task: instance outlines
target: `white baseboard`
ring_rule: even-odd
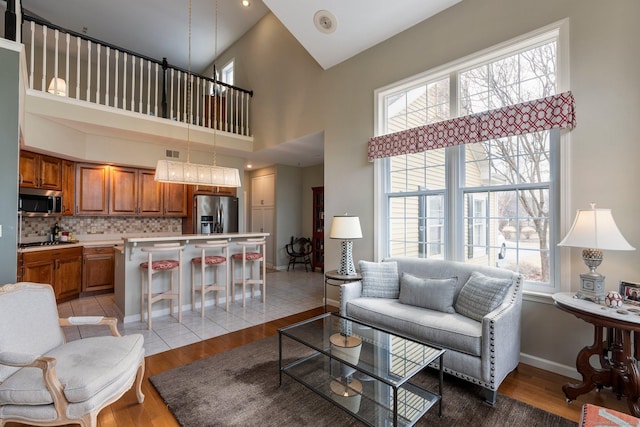
[[[520,362],[534,367],[558,374],[575,379],[581,380],[581,375],[579,374],[574,366],[568,366],[534,356],[522,353],[520,355]]]

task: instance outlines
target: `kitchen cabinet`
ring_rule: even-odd
[[[138,200],[138,169],[121,167],[111,167],[109,179],[110,191],[109,206],[108,213],[111,215],[136,215],[139,213]]]
[[[312,224],[313,228],[312,237],[312,252],[313,268],[316,269],[324,270],[324,187],[313,187],[313,215]]]
[[[79,163],[76,166],[76,180],[75,184],[76,192],[76,215],[147,216],[161,216],[184,217],[187,213],[187,187],[183,184],[171,184],[155,182],[155,170]]]
[[[114,271],[115,255],[113,246],[108,246],[104,247],[87,247],[83,248],[83,264],[82,269],[83,273],[82,280],[82,292],[107,291],[113,291],[114,287]]]
[[[62,215],[69,216],[74,214],[75,200],[75,163],[67,160],[62,160]]]
[[[62,160],[58,158],[25,151],[21,151],[19,164],[20,176],[20,186],[26,188],[38,188],[61,191],[62,187]]]
[[[138,214],[144,216],[160,216],[164,214],[163,199],[163,191],[165,184],[155,181],[155,170],[138,170]]]
[[[164,183],[162,187],[163,189],[163,215],[173,217],[183,217],[187,216],[187,186],[183,184],[174,184]]]
[[[266,206],[275,206],[275,174],[269,174],[253,177],[251,180],[251,207]]]
[[[107,215],[109,212],[109,167],[104,165],[81,163],[76,164],[75,187],[75,198],[76,206],[75,213],[78,215]]]
[[[43,283],[52,285],[58,303],[70,300],[78,297],[81,290],[82,282],[82,247],[76,247],[72,248],[64,248],[22,253],[22,280],[29,282]]]
[[[196,194],[218,195],[227,196],[237,196],[237,189],[234,187],[215,186],[193,185],[193,193]]]

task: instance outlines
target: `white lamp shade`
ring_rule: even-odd
[[[636,250],[624,238],[617,227],[611,213],[611,209],[599,209],[594,208],[585,210],[578,210],[573,225],[565,237],[557,246],[564,246],[588,248],[606,250]]]
[[[241,183],[238,169],[215,166],[165,160],[158,160],[155,175],[155,181],[184,184],[235,187],[241,187]]]
[[[60,96],[67,96],[67,88],[65,80],[61,78],[55,78],[55,77],[51,79],[47,92],[52,94]]]
[[[346,215],[342,216],[334,216],[331,227],[329,238],[336,239],[349,240],[362,238],[362,233],[360,225],[359,217]]]

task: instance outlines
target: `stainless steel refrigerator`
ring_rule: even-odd
[[[238,232],[238,198],[230,196],[220,196],[194,195],[194,217],[193,221],[194,227],[193,234],[208,234],[234,232]]]

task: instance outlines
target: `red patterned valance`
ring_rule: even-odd
[[[456,145],[476,142],[558,128],[565,128],[572,129],[575,125],[574,99],[571,91],[539,99],[497,109],[417,127],[394,133],[370,138],[368,145],[368,156],[369,160],[419,152]]]

